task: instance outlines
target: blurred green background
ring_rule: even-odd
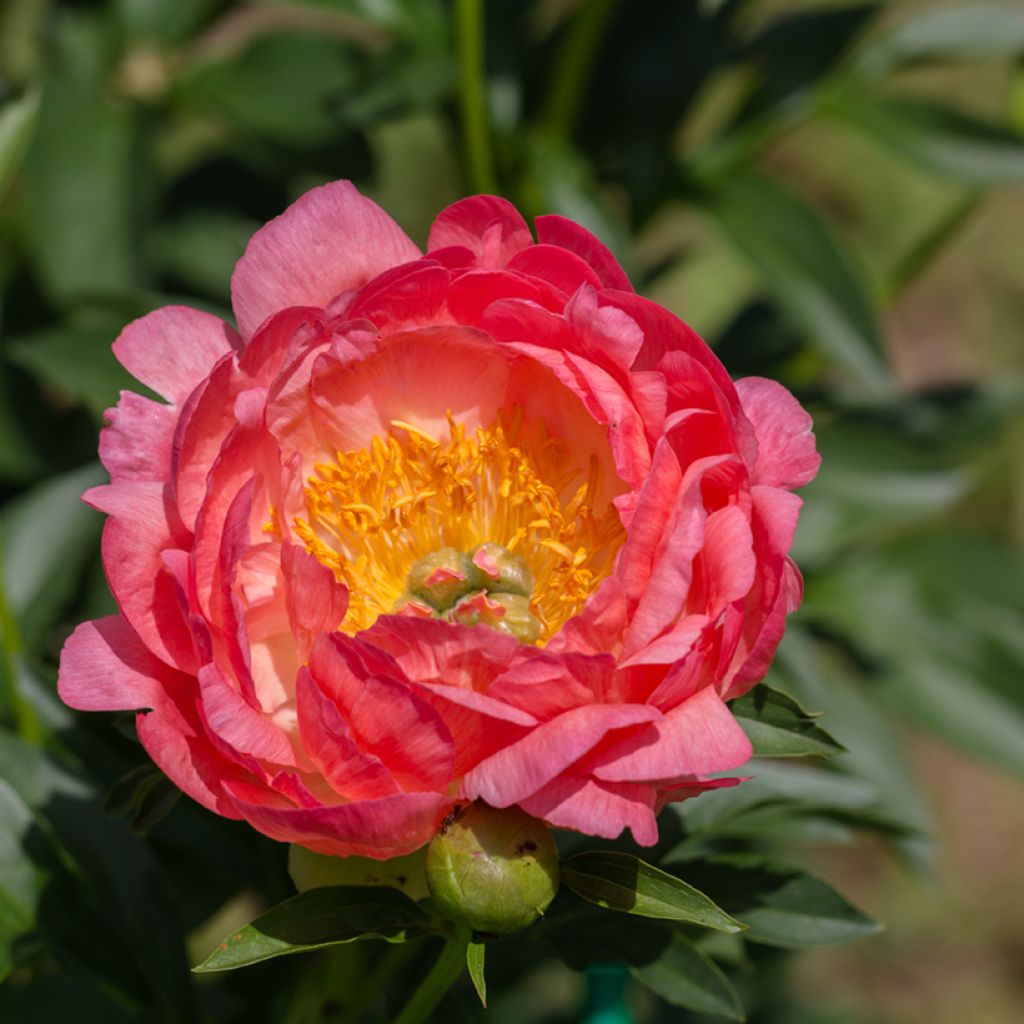
[[[555,211],[582,222],[611,245],[641,292],[671,308],[706,336],[732,373],[777,376],[814,412],[824,465],[806,500],[796,551],[808,588],[770,681],[819,711],[849,752],[820,765],[763,762],[753,783],[682,806],[677,825],[706,849],[783,850],[827,875],[889,929],[848,949],[789,955],[763,947],[709,951],[736,983],[752,1021],[785,1024],[1016,1024],[1024,992],[1024,364],[1024,4],[765,0],[252,0],[1,0],[0,18],[0,1015],[6,1021],[353,1021],[363,1019],[345,1000],[375,963],[352,956],[293,958],[195,987],[185,970],[225,932],[289,893],[282,848],[175,797],[135,743],[130,716],[73,716],[54,699],[55,658],[74,623],[112,610],[98,555],[100,517],[77,502],[81,489],[103,478],[94,456],[104,411],[130,383],[109,346],[127,320],[172,301],[228,315],[228,276],[250,233],[310,185],[351,177],[422,243],[434,213],[467,192],[499,191],[529,215]],[[580,1020],[583,982],[548,951],[543,962],[511,943],[488,1022]],[[690,1003],[662,1004],[636,983],[629,994],[638,1021],[703,1020]],[[447,1019],[483,1019],[464,992],[445,1003]]]

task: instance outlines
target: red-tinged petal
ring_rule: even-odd
[[[504,270],[479,270],[464,274],[453,281],[448,289],[447,298],[448,310],[456,322],[469,326],[477,326],[491,304],[502,299],[522,299],[553,312],[560,312],[565,306],[568,296],[549,282]]]
[[[359,645],[338,633],[318,638],[311,652],[309,669],[321,689],[338,708],[351,730],[359,749],[378,757],[404,791],[444,790],[451,781],[454,758],[454,741],[439,714],[403,682],[367,672],[368,665],[360,664]]]
[[[291,361],[297,351],[305,350],[321,336],[325,327],[325,314],[321,308],[300,306],[284,309],[269,318],[249,341],[239,359],[239,368],[252,380],[264,386],[269,386],[286,365]]]
[[[429,842],[437,832],[442,821],[453,805],[452,799],[437,793],[404,793],[376,799],[311,809],[262,806],[238,797],[233,801],[241,815],[260,831],[277,840],[298,844],[320,853],[335,856],[362,856],[380,860],[387,860],[410,853]],[[229,782],[225,786],[230,792],[236,788]]]
[[[690,780],[659,789],[655,806],[655,812],[660,814],[661,810],[670,803],[680,802],[713,790],[725,788],[731,788],[749,779],[749,777],[738,777]]]
[[[525,711],[537,719],[545,721],[574,708],[591,704],[601,704],[608,701],[608,693],[615,668],[614,658],[606,654],[592,655],[577,653],[553,654],[545,651],[516,665],[500,676],[490,687],[489,695]]]
[[[688,615],[673,624],[668,630],[625,657],[620,664],[624,667],[634,667],[646,665],[672,665],[687,657],[703,634],[710,621],[706,615]]]
[[[430,256],[434,250],[450,246],[462,246],[474,253],[480,266],[491,268],[503,268],[517,252],[534,243],[528,226],[513,205],[503,198],[479,194],[456,202],[438,214],[430,230],[427,249]]]
[[[448,438],[448,412],[469,431],[479,426],[489,426],[504,403],[508,377],[508,362],[484,334],[468,328],[456,326],[428,328],[393,334],[383,340],[377,353],[363,362],[341,364],[324,356],[316,365],[312,385],[313,399],[334,447],[341,451],[366,447],[374,436],[387,436],[393,421],[407,422],[434,438]]]
[[[301,643],[300,657],[304,660],[313,641],[318,634],[333,631],[338,628],[347,611],[349,595],[347,589],[336,581],[333,572],[302,548],[292,545],[286,545],[281,548],[280,556],[286,587],[285,595],[288,614],[293,632]]]
[[[745,597],[753,585],[758,564],[753,545],[753,536],[748,518],[737,505],[729,505],[712,513],[708,518],[704,534],[704,543],[699,562],[699,595],[690,594],[690,606],[693,611],[706,613],[710,619],[716,619],[726,606]]]
[[[745,415],[753,425],[758,447],[757,459],[751,474],[753,483],[790,489],[801,487],[810,482],[817,473],[821,461],[816,449],[811,418],[789,391],[775,381],[752,377],[738,381],[736,385]]]
[[[750,741],[714,688],[706,687],[675,708],[666,712],[663,719],[636,730],[619,742],[604,749],[586,766],[597,779],[615,782],[651,782],[677,779],[683,776],[708,774],[736,769],[753,755]]]
[[[492,630],[465,626],[434,620],[385,615],[378,618],[372,627],[360,635],[367,642],[389,653],[409,680],[420,683],[438,683],[448,687],[486,692],[492,681],[522,655],[523,645],[510,637]]]
[[[611,731],[653,721],[662,716],[655,708],[641,705],[592,705],[573,709],[537,727],[520,741],[505,748],[483,762],[466,775],[463,784],[464,794],[469,798],[481,798],[494,807],[507,807],[521,802],[536,792],[586,754]]]
[[[611,251],[593,234],[573,221],[558,215],[543,215],[534,219],[538,242],[563,248],[572,252],[584,259],[593,269],[604,287],[632,292],[633,288],[627,276]]]
[[[370,321],[385,334],[399,328],[407,328],[418,325],[434,325],[447,319],[439,314],[444,304],[451,273],[447,269],[429,261],[422,261],[393,269],[373,281],[357,295],[345,314],[348,319],[362,318]]]
[[[211,314],[180,306],[167,306],[150,313],[128,325],[114,343],[113,350],[116,357],[131,374],[170,402],[180,405],[197,385],[207,376],[215,363],[227,353],[241,349],[241,343],[236,333],[225,323]]]
[[[283,731],[266,717],[263,712],[251,706],[232,685],[216,665],[211,664],[200,669],[198,675],[205,719],[209,729],[231,748],[243,754],[279,765],[293,767],[297,764],[291,743]]]
[[[552,284],[567,295],[572,295],[583,285],[598,289],[602,286],[597,274],[583,258],[565,249],[552,245],[539,244],[530,246],[516,253],[507,263],[508,269]]]
[[[628,827],[635,841],[640,846],[653,846],[659,837],[653,808],[655,795],[653,787],[629,783],[612,783],[585,777],[568,775],[555,779],[534,795],[518,804],[522,809],[556,827],[568,829],[607,839],[615,839]]]
[[[299,671],[296,682],[296,698],[299,726],[303,748],[336,792],[347,799],[373,799],[400,792],[399,786],[380,759],[357,744],[347,723],[338,708],[325,696],[307,668],[303,667]]]
[[[101,461],[109,473],[113,483],[135,480],[142,481],[164,482],[169,479],[171,471],[171,449],[176,421],[175,408],[123,390],[118,405],[105,413],[107,425],[100,433],[99,452]]]
[[[176,582],[163,565],[160,554],[166,549],[187,546],[166,488],[158,483],[131,482],[93,488],[83,496],[87,502],[110,517],[104,526],[102,546],[103,560],[111,589],[126,620],[150,650],[165,663],[193,675],[198,666],[189,629],[184,620],[178,600]]]
[[[61,654],[57,692],[63,702],[82,711],[111,711],[153,708],[162,700],[165,688],[185,688],[191,681],[154,656],[119,614],[86,622],[78,626],[66,642]]]
[[[349,181],[338,181],[308,191],[279,216],[254,233],[234,271],[231,284],[233,306],[242,336],[248,339],[268,317],[289,306],[324,307],[337,295],[358,288],[389,268],[420,258],[419,250],[381,208],[361,194]]]
[[[557,653],[570,651],[590,654],[605,653],[617,653],[627,623],[628,607],[621,581],[614,575],[603,580],[597,590],[588,600],[579,614],[568,620],[548,644],[546,650]]]

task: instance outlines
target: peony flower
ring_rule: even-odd
[[[246,820],[269,836],[325,853],[390,859],[426,844],[455,805],[476,799],[595,836],[615,837],[628,827],[640,845],[657,841],[656,813],[667,803],[734,780],[708,779],[745,763],[751,746],[725,704],[763,677],[801,590],[801,577],[787,556],[801,503],[790,491],[812,479],[818,464],[809,417],[781,385],[753,377],[734,384],[701,338],[668,311],[638,296],[608,250],[584,229],[559,216],[537,218],[537,242],[509,202],[484,195],[456,202],[434,221],[425,257],[384,212],[345,181],[312,190],[253,236],[231,279],[237,331],[209,314],[182,307],[165,307],[130,324],[113,345],[118,360],[165,402],[123,393],[100,438],[100,454],[112,483],[88,491],[84,500],[107,515],[102,557],[121,614],[79,626],[63,650],[58,688],[66,703],[83,710],[136,710],[139,738],[155,762],[181,789],[218,814]]]

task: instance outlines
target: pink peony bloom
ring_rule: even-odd
[[[732,781],[706,777],[742,766],[751,746],[725,704],[763,677],[801,591],[801,577],[787,556],[801,503],[790,491],[810,481],[819,465],[809,418],[785,388],[765,379],[732,380],[701,339],[668,311],[638,296],[608,250],[584,229],[559,216],[537,218],[537,239],[507,201],[482,195],[453,204],[434,221],[425,257],[384,212],[344,181],[312,190],[254,235],[231,280],[238,331],[205,313],[182,307],[163,308],[129,325],[114,344],[116,357],[165,404],[124,392],[99,440],[111,483],[87,492],[86,501],[107,515],[102,556],[121,614],[79,626],[63,650],[59,686],[64,701],[82,710],[137,710],[138,736],[171,780],[205,806],[274,837],[325,853],[390,858],[426,844],[456,801],[478,798],[592,835],[613,838],[629,827],[639,844],[654,844],[662,805]]]

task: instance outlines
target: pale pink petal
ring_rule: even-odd
[[[127,391],[122,391],[118,405],[105,413],[107,424],[100,433],[99,452],[102,463],[108,471],[113,483],[130,480],[165,482],[171,475],[171,447],[176,421],[176,412],[174,407],[159,403]]]
[[[248,339],[270,315],[291,306],[324,307],[337,295],[357,288],[391,267],[420,258],[419,250],[381,208],[358,192],[350,181],[337,181],[309,191],[253,235],[235,269],[231,284],[233,306],[242,336]]]
[[[790,489],[804,486],[815,477],[821,461],[816,449],[811,417],[783,386],[772,380],[752,377],[738,381],[736,385],[745,415],[753,425],[759,453],[751,475],[754,483]]]
[[[213,315],[183,306],[166,306],[128,324],[114,343],[113,350],[116,357],[131,374],[170,402],[180,405],[197,385],[204,379],[218,360],[227,353],[240,350],[241,344],[237,334],[225,323]]]

